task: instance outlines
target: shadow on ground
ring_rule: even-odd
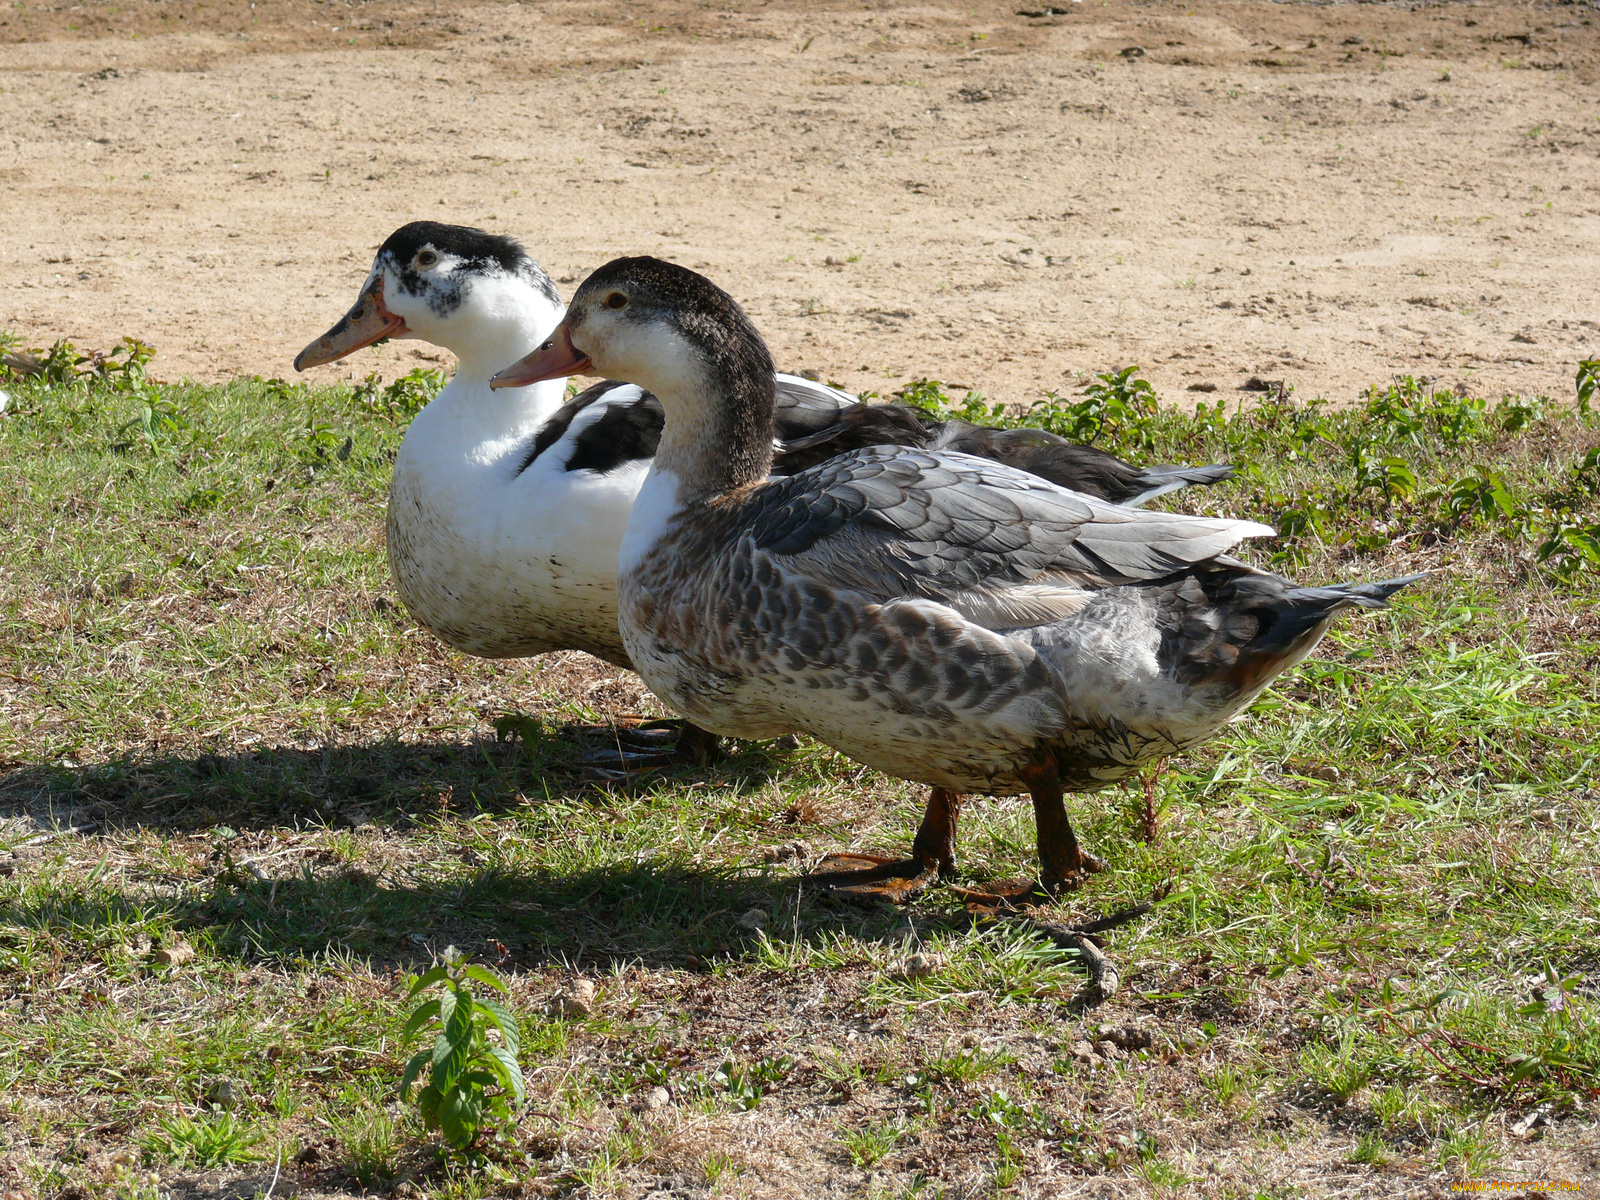
[[[541,801],[611,802],[612,789],[586,779],[580,762],[585,745],[578,726],[543,728],[534,720],[517,721],[518,736],[507,740],[485,737],[409,742],[395,740],[182,753],[170,756],[129,755],[82,767],[44,763],[0,764],[0,817],[29,816],[46,830],[92,825],[108,829],[146,827],[167,832],[226,826],[242,831],[366,824],[403,828],[421,818],[445,812],[507,812]],[[732,752],[715,768],[673,776],[676,782],[759,785],[783,766],[778,744],[727,744]],[[658,777],[645,777],[630,787],[651,788]]]
[[[737,862],[701,862],[688,847],[622,845],[605,812],[620,802],[616,793],[581,780],[569,740],[558,733],[523,743],[481,739],[419,743],[388,742],[115,760],[80,768],[31,763],[0,774],[0,809],[62,834],[18,851],[15,893],[0,909],[0,923],[75,940],[139,928],[164,930],[243,961],[349,957],[406,970],[431,961],[446,944],[505,965],[530,966],[554,960],[592,968],[628,963],[698,968],[713,958],[752,952],[764,921],[790,938],[846,931],[859,936],[906,926],[903,913],[808,892],[789,870]],[[108,851],[101,869],[43,877],[46,863],[84,858],[81,838],[144,830],[172,838],[165,857]],[[738,745],[718,767],[677,777],[749,793],[782,767],[780,750]],[[919,907],[918,919],[968,921],[937,904]],[[40,864],[29,884],[28,859]]]

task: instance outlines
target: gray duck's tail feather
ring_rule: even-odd
[[[1427,577],[1427,571],[1381,581],[1314,587],[1299,586],[1291,588],[1268,600],[1263,606],[1274,618],[1256,639],[1254,648],[1263,652],[1290,645],[1323,625],[1336,613],[1347,608],[1382,609],[1388,607],[1389,598],[1405,587]]]

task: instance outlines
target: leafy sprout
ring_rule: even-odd
[[[436,986],[440,994],[420,1003],[409,1015],[400,1039],[407,1046],[430,1030],[437,1030],[432,1046],[418,1051],[407,1064],[400,1088],[401,1099],[407,1099],[416,1084],[415,1102],[426,1126],[440,1131],[453,1149],[464,1150],[476,1143],[488,1127],[509,1125],[514,1106],[525,1102],[524,1080],[517,1060],[519,1037],[516,1018],[498,999],[474,995],[471,984],[476,982],[503,994],[506,986],[484,967],[463,963],[452,946],[441,961],[411,983],[407,1001]]]

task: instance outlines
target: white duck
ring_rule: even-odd
[[[618,553],[624,529],[660,438],[664,416],[659,402],[636,386],[604,382],[565,402],[564,381],[555,378],[522,388],[491,390],[490,375],[544,340],[562,317],[563,307],[552,280],[515,240],[479,229],[418,221],[397,229],[382,245],[352,310],[294,359],[297,370],[331,362],[384,338],[414,338],[443,346],[460,360],[454,378],[410,424],[395,462],[387,520],[389,558],[398,593],[416,620],[454,648],[483,657],[515,657],[576,648],[623,667],[631,665],[618,631],[615,593]],[[886,443],[961,448],[1006,462],[1096,495],[1135,504],[1190,483],[1210,483],[1232,474],[1227,466],[1141,468],[1035,429],[997,430],[956,421],[941,423],[907,405],[863,405],[844,392],[793,376],[776,375],[777,474],[790,473],[853,447]],[[690,735],[684,756],[702,758],[714,753],[714,742]]]
[[[660,398],[666,427],[623,539],[618,587],[621,636],[634,667],[657,695],[701,727],[719,735],[759,738],[798,729],[873,767],[936,789],[910,860],[868,873],[880,878],[922,879],[952,871],[957,792],[1032,795],[1043,888],[1051,896],[1100,865],[1081,850],[1064,810],[1063,793],[1100,788],[1212,735],[1320,640],[1336,611],[1353,606],[1375,608],[1416,577],[1307,589],[1225,556],[1240,540],[1274,532],[1257,523],[1119,508],[970,454],[887,447],[851,451],[785,479],[770,479],[773,409],[772,361],[760,336],[733,298],[696,273],[649,257],[603,265],[581,285],[550,341],[496,378],[509,387],[592,369],[637,383]]]

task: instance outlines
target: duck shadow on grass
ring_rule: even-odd
[[[17,883],[61,853],[82,859],[75,838],[141,829],[210,834],[210,860],[181,884],[150,892],[95,883],[21,887],[0,910],[0,925],[84,932],[124,925],[172,931],[225,956],[246,960],[346,957],[413,970],[449,945],[492,962],[525,967],[558,960],[592,969],[627,963],[698,968],[717,958],[755,955],[763,922],[778,940],[840,932],[871,938],[906,929],[907,916],[893,908],[845,901],[804,886],[787,868],[695,862],[689,851],[652,853],[646,860],[591,864],[608,849],[590,845],[569,868],[556,848],[553,866],[519,857],[495,858],[493,825],[473,824],[488,854],[428,835],[438,816],[535,816],[545,843],[561,838],[563,805],[616,806],[616,792],[584,781],[559,747],[480,739],[386,742],[115,759],[91,766],[25,765],[0,773],[0,814],[25,815],[61,835],[21,852],[14,868]],[[718,765],[674,780],[757,790],[783,767],[783,750],[746,743]],[[295,839],[294,832],[340,827],[372,830],[380,846],[359,835],[334,851],[325,838]],[[966,918],[918,905],[918,923],[965,925]],[[410,828],[422,836],[398,855],[380,852]]]
[[[759,787],[783,768],[784,751],[775,743],[733,743],[732,752],[714,767],[665,776],[648,774],[621,786],[586,780],[580,761],[582,748],[563,729],[541,734],[535,729],[510,741],[484,736],[411,742],[387,740],[308,746],[252,747],[170,755],[123,755],[83,767],[34,762],[0,767],[0,818],[28,816],[42,829],[146,827],[169,832],[227,827],[243,831],[367,825],[403,829],[444,812],[463,814],[512,812],[545,801],[612,804],[619,792],[642,792],[671,781]]]
[[[420,969],[450,944],[483,961],[526,969],[556,962],[592,971],[627,965],[704,969],[717,959],[760,959],[764,927],[778,943],[844,933],[870,940],[908,932],[908,915],[887,906],[853,903],[808,888],[796,877],[668,861],[604,866],[565,872],[490,866],[451,871],[449,859],[432,879],[434,864],[392,875],[354,863],[331,866],[305,862],[281,874],[258,877],[227,864],[185,887],[154,896],[103,882],[29,887],[26,865],[14,877],[21,885],[0,908],[0,928],[46,932],[54,939],[104,941],[108,932],[131,944],[150,937],[159,945],[177,936],[220,956],[241,961],[291,962],[329,958],[368,962],[376,969]],[[924,908],[914,916],[919,931],[967,926],[968,918]]]

